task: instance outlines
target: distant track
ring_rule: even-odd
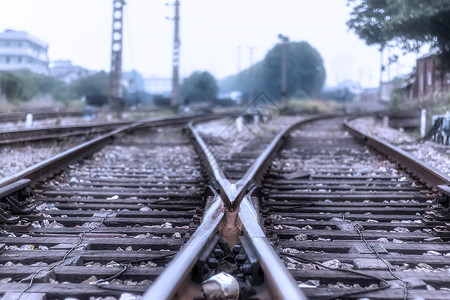
[[[27,111],[16,112],[6,113],[0,113],[0,122],[10,122],[25,121],[27,113],[33,113],[33,120],[39,120],[52,118],[73,117],[81,117],[85,114],[83,110],[63,110],[59,111],[49,110],[31,110]]]
[[[8,130],[0,131],[0,145],[36,142],[50,140],[58,140],[65,139],[69,137],[80,136],[88,136],[94,134],[99,134],[107,132],[122,126],[128,125],[134,123],[129,121],[123,121],[119,122],[97,123],[81,125],[57,126],[42,127],[38,128],[14,130]]]

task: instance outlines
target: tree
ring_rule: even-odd
[[[16,100],[27,101],[38,95],[50,94],[57,100],[68,100],[74,97],[72,90],[67,85],[67,84],[49,76],[33,73],[27,70],[19,70],[6,72],[0,74],[0,87],[3,91],[6,97],[10,100]]]
[[[262,83],[263,75],[263,61],[259,61],[252,66],[240,72],[239,74],[233,75],[219,81],[220,88],[220,92],[227,93],[239,90],[243,93],[243,101],[246,102],[249,95],[257,95],[261,91],[266,90],[263,81]]]
[[[218,87],[215,78],[208,72],[204,72],[196,71],[191,74],[188,78],[184,79],[182,86],[182,96],[185,101],[189,103],[196,102],[204,102],[206,101],[211,102],[217,98],[218,91]]]
[[[103,71],[97,73],[80,78],[72,83],[72,87],[79,97],[85,96],[88,104],[100,106],[107,104],[108,98],[108,94],[109,78],[107,74]]]
[[[34,95],[38,94],[38,90],[36,85],[30,78],[30,72],[21,72],[14,71],[16,72],[5,72],[0,75],[0,84],[1,88],[7,99],[12,100],[29,101]]]
[[[428,43],[433,47],[439,49],[442,62],[446,65],[450,67],[450,0],[410,0],[406,1],[392,0],[348,0],[348,5],[352,6],[351,18],[347,23],[350,29],[354,29],[355,33],[369,45],[379,45],[381,49],[389,45],[399,46],[404,50],[410,52],[419,50],[423,43]]]
[[[281,92],[281,81],[282,47],[286,47],[286,98],[298,97],[301,98],[315,96],[319,94],[323,87],[325,81],[326,75],[322,57],[318,51],[312,47],[309,43],[303,41],[301,42],[291,42],[284,44],[278,44],[268,52],[263,62],[262,80],[265,91],[276,99],[280,98]]]
[[[33,74],[33,79],[38,89],[40,94],[49,94],[53,96],[57,100],[64,101],[74,99],[75,95],[74,91],[70,88],[68,84],[53,77],[42,75],[37,74]]]
[[[277,44],[269,51],[263,60],[244,70],[236,75],[230,76],[220,82],[222,92],[228,92],[236,90],[241,90],[244,94],[251,94],[256,95],[259,91],[264,91],[275,99],[281,99],[281,64],[282,48],[286,45],[286,73],[287,71],[286,94],[287,97],[309,97],[317,95],[321,92],[326,78],[326,73],[320,53],[308,43],[304,42],[291,42],[284,44]]]

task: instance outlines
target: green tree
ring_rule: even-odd
[[[18,100],[27,101],[31,99],[33,95],[38,92],[35,86],[30,84],[30,82],[26,80],[15,72],[5,72],[0,75],[0,84],[1,88],[7,99],[12,100]]]
[[[49,94],[53,96],[57,100],[65,101],[75,98],[75,94],[71,88],[64,82],[57,79],[53,77],[42,75],[37,74],[33,74],[33,80],[35,83],[40,94]]]
[[[265,86],[262,81],[263,77],[263,61],[259,61],[252,66],[242,71],[238,74],[227,77],[219,81],[219,88],[221,92],[226,93],[238,90],[244,94],[244,101],[247,101],[246,97],[250,94],[257,95],[259,91],[265,90]]]
[[[300,42],[291,42],[284,44],[278,44],[268,52],[263,62],[262,82],[265,90],[270,95],[277,99],[281,97],[281,79],[282,57],[282,49],[286,46],[286,94],[287,98],[297,97],[299,98],[315,96],[319,94],[323,87],[326,76],[323,60],[319,52],[308,43],[304,41]]]
[[[85,96],[88,104],[100,106],[106,104],[108,99],[108,94],[109,78],[106,73],[102,71],[97,73],[80,78],[72,83],[72,87],[79,98]]]
[[[348,0],[348,5],[352,6],[351,18],[347,23],[350,29],[353,29],[357,35],[369,45],[379,45],[382,49],[388,45],[396,45],[407,51],[418,51],[424,43],[428,43],[432,46],[438,48],[441,54],[441,58],[444,64],[450,66],[450,0]]]
[[[228,92],[236,90],[241,90],[244,94],[244,102],[248,94],[257,95],[259,91],[264,91],[275,99],[281,99],[281,80],[282,48],[286,45],[286,68],[287,76],[286,89],[287,97],[295,97],[299,98],[315,96],[321,92],[326,78],[326,73],[320,53],[306,42],[290,42],[286,44],[277,44],[269,51],[263,60],[244,70],[238,74],[230,76],[220,81],[220,87],[222,92]]]
[[[49,76],[33,73],[27,70],[19,70],[17,71],[4,72],[0,74],[0,86],[7,99],[12,100],[16,100],[27,101],[38,95],[50,94],[57,100],[69,100],[75,96],[67,84]]]
[[[204,72],[196,71],[191,74],[188,78],[184,79],[181,90],[183,99],[189,103],[196,102],[203,102],[207,101],[210,102],[214,101],[217,97],[218,91],[218,87],[215,78],[208,72]]]

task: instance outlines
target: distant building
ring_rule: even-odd
[[[443,71],[439,67],[439,58],[435,51],[428,54],[416,60],[416,65],[411,73],[405,76],[400,86],[404,100],[411,101],[418,98],[423,98],[437,92],[441,92],[450,93],[450,70]]]
[[[243,93],[240,91],[232,91],[230,92],[225,93],[221,93],[218,95],[218,99],[221,100],[231,100],[235,102],[237,104],[241,104],[242,100]]]
[[[352,81],[352,80],[347,79],[341,82],[342,83],[337,84],[336,88],[339,89],[347,89],[351,94],[358,95],[363,92],[364,89],[361,87],[360,83]]]
[[[380,83],[379,92],[379,98],[381,101],[388,102],[390,101],[390,96],[392,91],[395,87],[395,85],[393,81],[388,81],[390,82],[382,82]]]
[[[363,89],[359,83],[351,80],[347,79],[340,83],[335,86],[331,87],[325,87],[321,92],[320,97],[325,100],[334,100],[340,102],[350,102],[354,100],[356,96],[362,93]]]
[[[144,80],[142,76],[139,72],[133,70],[131,71],[122,73],[122,83],[126,88],[128,93],[142,92],[146,92],[146,88]]]
[[[415,75],[415,82],[413,94],[415,98],[422,98],[426,96],[430,95],[435,92],[450,92],[450,70],[444,71],[440,70],[439,65],[439,59],[437,54],[432,53],[418,59],[417,60]]]
[[[404,76],[403,80],[400,85],[400,88],[402,92],[402,96],[404,101],[412,101],[414,98],[414,93],[416,77],[415,76],[416,72],[414,66],[413,72],[410,73]]]
[[[82,67],[72,65],[71,60],[57,60],[50,63],[50,75],[57,78],[62,81],[66,82],[68,84],[80,78],[88,75],[94,72]]]
[[[153,105],[154,101],[153,97],[146,89],[145,81],[140,73],[134,70],[126,72],[122,72],[122,79],[121,84],[125,87],[126,93],[124,94],[124,98],[126,105],[131,106],[140,106]]]
[[[361,93],[355,96],[354,102],[350,105],[349,110],[352,111],[359,111],[364,112],[386,110],[386,101],[380,101],[380,91],[378,87],[374,88],[368,88],[364,89]]]
[[[1,33],[0,34],[0,71],[9,71],[14,70],[27,69],[35,73],[44,74],[48,74],[48,65],[49,61],[47,52],[48,50],[48,44],[23,31],[16,31],[8,29]]]
[[[172,80],[169,78],[147,78],[144,80],[146,89],[150,94],[157,95],[162,95],[169,96],[171,95],[172,87]]]

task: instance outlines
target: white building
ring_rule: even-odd
[[[172,80],[169,78],[148,78],[144,79],[145,88],[150,94],[161,95],[170,95],[170,94],[172,90]]]
[[[0,71],[9,71],[14,70],[27,69],[34,73],[47,74],[48,72],[48,65],[49,61],[47,52],[48,50],[48,44],[23,31],[6,30],[0,34]]]
[[[141,74],[135,70],[131,70],[133,71],[122,72],[122,79],[123,83],[121,83],[125,86],[128,93],[144,92],[148,91],[146,89],[145,82]]]
[[[50,75],[57,78],[62,81],[66,82],[68,84],[82,77],[95,73],[95,72],[89,70],[82,67],[72,65],[71,60],[57,60],[51,62],[50,67]]]

